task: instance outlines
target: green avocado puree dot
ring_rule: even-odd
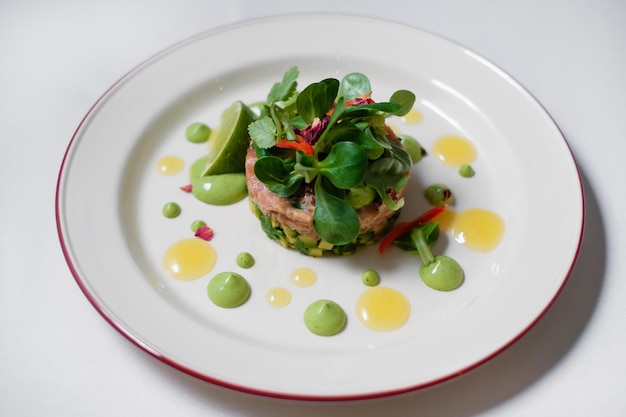
[[[205,203],[215,205],[226,205],[233,204],[248,196],[245,174],[242,172],[203,176],[201,175],[206,163],[206,156],[200,158],[193,163],[190,169],[190,178],[192,186],[192,194],[199,200]]]
[[[205,221],[201,220],[196,220],[192,222],[191,226],[191,230],[195,233],[198,229],[207,225]]]
[[[314,334],[322,336],[332,336],[342,331],[345,326],[347,319],[345,312],[338,304],[330,300],[321,299],[314,302],[307,307],[304,313],[304,321],[307,328]]]
[[[419,273],[422,280],[426,285],[436,290],[443,291],[450,291],[456,289],[463,283],[464,277],[464,273],[460,265],[453,259],[444,255],[435,256],[434,261],[428,264],[422,264]]]
[[[181,208],[177,203],[173,202],[168,202],[163,206],[162,211],[163,215],[167,218],[174,218],[180,215],[181,211]]]
[[[236,258],[236,262],[239,267],[246,269],[251,268],[254,264],[255,261],[253,256],[250,253],[246,252],[240,252]]]
[[[404,148],[409,155],[413,164],[415,164],[421,160],[423,156],[423,150],[420,144],[414,137],[404,134],[399,136],[399,138]]]
[[[475,172],[471,165],[467,164],[462,164],[459,168],[458,172],[462,177],[469,178],[474,176]]]
[[[251,291],[249,284],[244,277],[239,274],[232,272],[222,272],[214,276],[209,282],[207,288],[208,297],[217,306],[225,308],[232,308],[237,307],[246,302],[250,295]]]
[[[376,270],[372,269],[368,269],[363,272],[362,277],[362,283],[366,285],[367,286],[377,286],[380,282],[380,276]]]
[[[211,133],[211,128],[203,123],[193,123],[188,126],[185,132],[185,135],[188,141],[194,143],[202,143],[207,142]]]

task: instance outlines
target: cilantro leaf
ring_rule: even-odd
[[[262,149],[268,149],[275,145],[276,141],[275,137],[277,133],[276,126],[270,116],[265,116],[251,123],[248,127],[248,133],[256,146]]]
[[[294,66],[287,71],[283,76],[282,81],[275,83],[268,94],[267,99],[267,103],[271,105],[275,103],[288,100],[293,94],[296,90],[297,84],[296,80],[299,74],[298,68]]]

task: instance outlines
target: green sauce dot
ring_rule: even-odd
[[[474,169],[468,164],[464,164],[460,166],[458,171],[461,176],[467,178],[473,177],[475,173]]]
[[[434,206],[441,206],[453,203],[454,199],[454,196],[450,188],[444,184],[437,183],[431,185],[426,188],[424,192],[424,196],[429,203]]]
[[[180,215],[181,211],[180,207],[177,203],[173,202],[168,202],[163,206],[162,211],[163,215],[167,218],[174,218]]]
[[[191,226],[191,230],[195,233],[198,229],[207,225],[206,222],[205,222],[201,220],[196,220],[192,222]]]
[[[419,273],[422,280],[428,287],[441,291],[450,291],[459,287],[464,282],[464,272],[460,265],[453,259],[444,255],[435,256],[434,261],[426,265],[422,264]]]
[[[207,288],[207,293],[210,300],[217,306],[225,308],[232,308],[237,307],[246,302],[250,295],[251,291],[250,286],[242,275],[232,272],[222,272],[213,277],[209,282]]]
[[[419,142],[413,137],[409,135],[403,134],[398,136],[402,144],[406,151],[409,155],[413,164],[415,164],[421,160],[424,155],[424,152]]]
[[[344,310],[336,303],[330,300],[326,300],[322,299],[314,302],[307,307],[304,313],[304,321],[307,328],[313,333],[320,336],[332,336],[342,331],[346,324],[347,318]]]
[[[211,133],[211,128],[205,124],[201,123],[194,123],[189,125],[185,133],[186,137],[189,142],[196,143],[202,143],[207,142]]]
[[[362,277],[362,283],[366,285],[367,286],[375,286],[379,284],[380,282],[380,276],[377,271],[376,271],[372,269],[368,269],[363,272]]]
[[[236,262],[239,267],[246,269],[250,268],[254,265],[255,261],[253,256],[249,253],[247,252],[243,252],[237,255]]]

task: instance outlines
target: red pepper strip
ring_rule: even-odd
[[[289,149],[300,150],[309,155],[314,155],[314,150],[311,144],[307,142],[302,136],[296,134],[296,141],[290,141],[284,138],[280,139],[275,146],[279,148],[285,149]]]
[[[358,97],[352,99],[344,102],[345,107],[356,106],[366,104],[372,104],[376,102],[370,97],[372,92],[367,92]],[[330,117],[334,112],[336,106],[334,103],[331,109],[325,114]]]
[[[436,207],[419,216],[415,219],[411,221],[398,223],[384,240],[380,242],[379,251],[382,254],[386,248],[394,241],[398,238],[416,227],[423,225],[431,221],[445,210],[447,206],[442,206]]]
[[[363,105],[364,104],[373,104],[375,100],[371,99],[371,91],[370,91],[359,96],[345,102],[346,107]]]

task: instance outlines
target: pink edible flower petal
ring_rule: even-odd
[[[211,241],[214,236],[214,232],[212,228],[208,226],[203,226],[199,228],[198,228],[195,233],[195,237],[198,237],[206,241]]]
[[[188,185],[181,186],[180,189],[185,192],[188,193],[192,191],[192,184],[186,184]]]

